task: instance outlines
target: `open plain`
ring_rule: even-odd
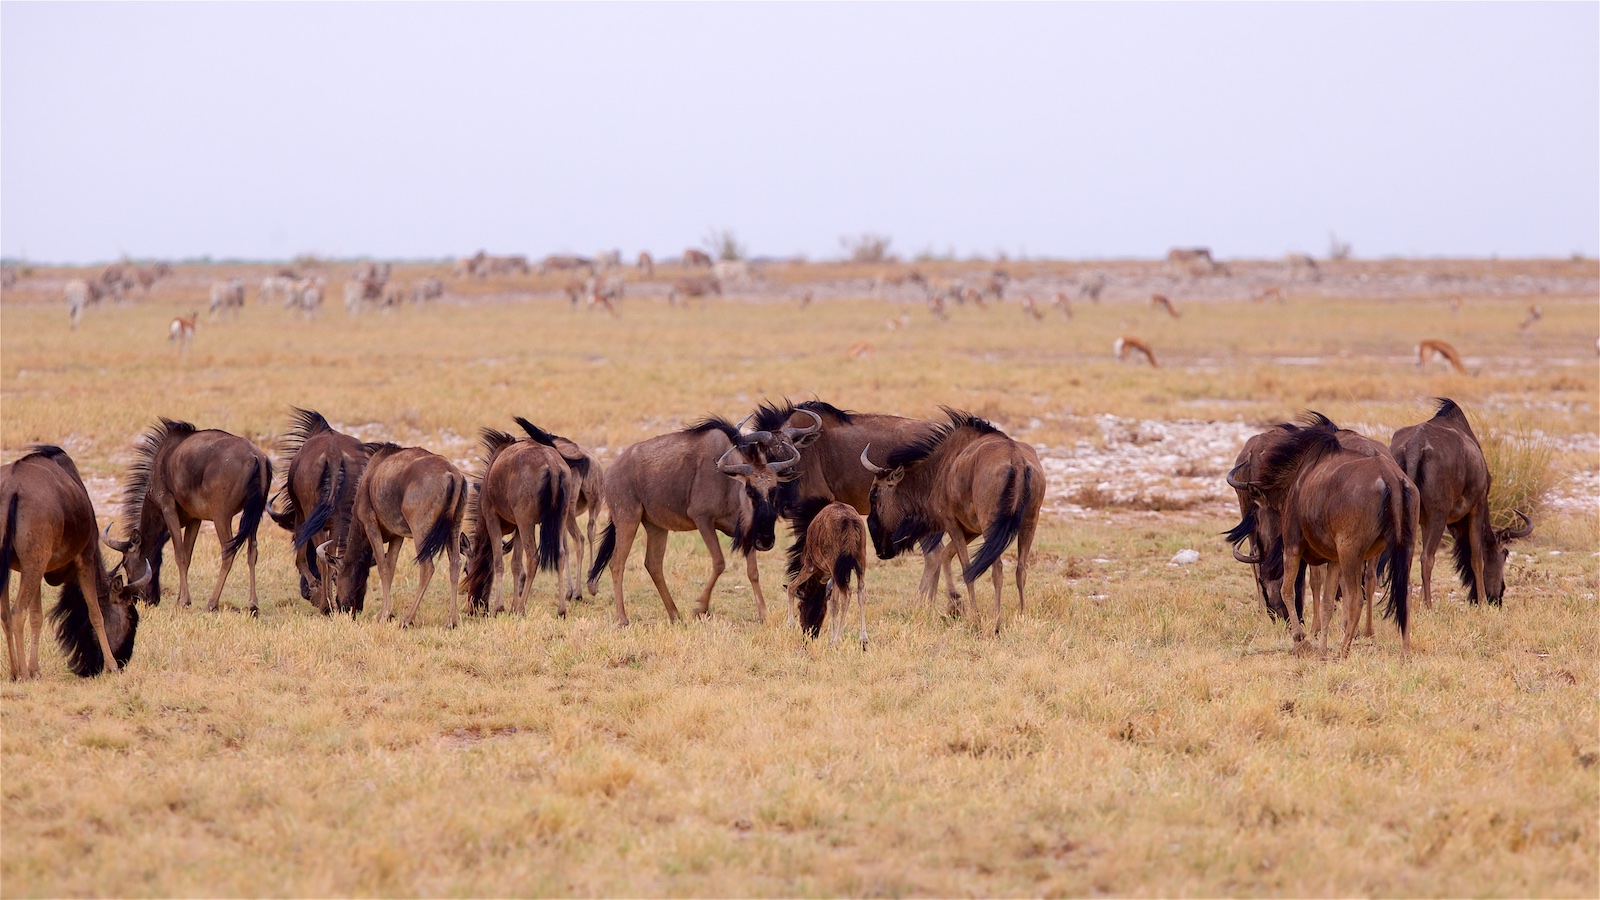
[[[931,315],[915,286],[875,288],[884,267],[770,262],[723,296],[669,308],[670,264],[647,282],[631,271],[619,318],[568,304],[557,275],[453,280],[449,265],[397,264],[395,278],[443,277],[443,299],[350,317],[337,301],[352,264],[321,263],[330,299],[313,321],[255,300],[268,266],[181,265],[148,293],[92,307],[70,332],[62,286],[98,271],[28,271],[0,302],[0,449],[8,462],[35,441],[63,445],[82,468],[102,523],[112,520],[135,438],[158,414],[231,431],[273,452],[292,405],[316,409],[359,438],[424,445],[477,472],[476,429],[524,416],[613,460],[623,446],[715,413],[739,419],[763,398],[821,399],[848,409],[933,417],[941,404],[973,411],[1038,448],[1050,480],[1024,612],[1009,582],[999,636],[916,602],[917,560],[871,561],[866,574],[870,649],[805,640],[776,614],[760,625],[740,565],[722,575],[708,619],[671,627],[635,553],[628,576],[630,629],[613,627],[608,588],[556,619],[552,577],[536,579],[529,613],[444,626],[446,586],[436,577],[416,627],[321,616],[298,596],[286,533],[263,522],[260,619],[246,617],[244,567],[236,565],[217,615],[167,602],[144,610],[133,659],[123,674],[80,681],[46,645],[43,681],[0,686],[0,889],[6,896],[399,895],[1243,895],[1594,896],[1600,889],[1600,423],[1600,270],[1592,259],[1325,261],[1314,280],[1280,262],[1230,261],[1231,275],[1189,279],[1152,262],[1009,262],[1005,300]],[[1414,654],[1403,664],[1392,622],[1343,659],[1295,656],[1218,535],[1239,518],[1223,476],[1247,436],[1310,407],[1379,439],[1430,415],[1434,396],[1450,396],[1473,414],[1499,462],[1497,489],[1535,511],[1536,532],[1514,546],[1504,608],[1469,605],[1441,559],[1434,609],[1413,608]],[[696,537],[673,535],[666,573],[681,603],[709,567]],[[206,316],[211,281],[244,277],[250,299],[237,319]],[[1414,346],[1429,337],[1460,348],[1468,372],[1417,367]],[[1151,343],[1161,367],[1112,359],[1113,340],[1129,334]],[[196,556],[197,591],[215,579],[218,547],[208,525]],[[934,278],[976,277],[997,264],[919,263]],[[200,311],[189,348],[168,343],[168,321]],[[781,598],[782,553],[761,559],[768,599]],[[396,591],[415,589],[408,547]],[[1107,284],[1097,302],[1076,287],[1098,276]],[[1150,306],[1152,292],[1171,298],[1177,317]],[[1180,549],[1200,551],[1193,565],[1168,564]],[[1071,299],[1070,318],[1049,303],[1059,290]],[[1044,317],[1020,310],[1031,293]]]

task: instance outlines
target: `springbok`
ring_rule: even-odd
[[[1150,301],[1150,306],[1165,311],[1171,318],[1177,318],[1181,315],[1175,308],[1171,300],[1166,296],[1162,294],[1152,294]]]
[[[1432,608],[1431,583],[1435,558],[1447,527],[1453,538],[1455,567],[1472,604],[1485,597],[1491,605],[1501,606],[1505,589],[1504,571],[1509,552],[1505,545],[1511,540],[1525,537],[1533,531],[1532,521],[1522,512],[1515,513],[1523,522],[1516,528],[1494,529],[1490,522],[1489,501],[1492,479],[1479,443],[1463,410],[1450,398],[1437,398],[1436,414],[1428,421],[1396,430],[1390,443],[1395,459],[1420,493],[1421,577],[1424,606]]]
[[[335,521],[348,521],[355,488],[365,467],[370,448],[355,437],[335,430],[320,412],[292,407],[290,429],[279,442],[285,471],[284,482],[276,497],[280,510],[269,507],[268,513],[277,525],[291,533],[301,596],[327,615],[335,610],[357,612],[363,608],[370,559],[364,561],[350,596],[336,596],[333,575],[319,566],[314,547],[332,539],[344,537],[333,533]]]
[[[1159,364],[1153,351],[1146,342],[1132,335],[1124,335],[1116,340],[1113,345],[1114,356],[1124,362],[1135,352],[1142,354],[1153,368],[1158,368]]]
[[[135,582],[125,586],[122,574],[108,576],[97,540],[94,508],[72,459],[59,447],[41,445],[30,448],[26,455],[0,469],[0,624],[6,636],[11,681],[40,677],[39,641],[43,623],[42,582],[61,585],[60,599],[51,614],[57,640],[74,674],[88,678],[105,670],[115,672],[131,658],[139,616],[134,600],[151,575],[146,567]],[[8,583],[13,569],[20,575],[14,608]]]
[[[1435,339],[1425,339],[1418,344],[1416,350],[1418,359],[1417,364],[1419,368],[1423,368],[1434,357],[1442,358],[1446,362],[1459,374],[1467,374],[1461,357],[1456,349],[1450,344],[1444,341]]]
[[[1013,541],[1017,546],[1016,579],[1020,610],[1025,610],[1025,585],[1031,547],[1046,489],[1045,473],[1032,446],[1012,439],[984,419],[945,407],[948,423],[939,426],[927,437],[890,449],[881,467],[870,460],[871,445],[863,448],[859,463],[874,477],[867,525],[879,558],[891,559],[915,543],[925,547],[940,534],[949,539],[944,558],[954,553],[962,563],[967,605],[975,625],[980,619],[974,595],[974,581],[991,569],[996,605],[995,633],[999,633],[1003,619],[1001,555]],[[980,535],[984,539],[975,556],[969,559],[968,544]]]
[[[174,317],[169,324],[169,343],[176,343],[180,351],[186,349],[191,345],[196,329],[198,318],[198,311],[193,311],[189,317]]]
[[[572,471],[553,445],[530,438],[520,440],[496,429],[484,428],[479,436],[484,453],[483,473],[470,508],[474,525],[463,586],[474,611],[482,614],[506,609],[502,538],[508,529],[512,535],[511,546],[514,590],[509,609],[518,614],[525,612],[535,571],[558,571],[557,612],[563,619],[567,614],[569,556],[565,553],[563,531],[568,521],[569,499],[576,491]],[[521,578],[524,567],[528,577]]]
[[[843,620],[848,611],[851,575],[856,578],[856,601],[860,611],[860,644],[865,651],[869,639],[865,621],[864,580],[867,552],[867,533],[859,513],[847,503],[812,500],[803,517],[810,519],[799,569],[790,579],[786,588],[791,608],[796,610],[804,633],[816,638],[827,616],[832,615],[833,623],[830,646],[842,640]]]
[[[1281,538],[1270,547],[1264,564],[1271,571],[1282,565],[1281,597],[1295,597],[1295,604],[1284,603],[1296,652],[1305,647],[1306,635],[1298,612],[1307,566],[1330,562],[1317,611],[1322,653],[1327,653],[1327,609],[1337,591],[1347,598],[1345,630],[1340,656],[1347,655],[1358,626],[1363,604],[1353,600],[1362,596],[1362,578],[1366,560],[1377,558],[1377,574],[1390,585],[1384,615],[1395,620],[1402,634],[1402,657],[1409,654],[1408,598],[1411,560],[1418,521],[1418,490],[1393,459],[1344,450],[1339,440],[1337,426],[1319,413],[1307,412],[1299,425],[1272,447],[1248,487],[1275,502],[1281,513]]]
[[[645,566],[673,623],[681,620],[661,568],[670,531],[698,531],[712,559],[711,573],[695,603],[695,615],[708,616],[712,590],[726,566],[716,533],[731,535],[733,551],[746,559],[746,572],[756,599],[758,621],[765,622],[766,604],[760,586],[756,553],[773,547],[779,483],[800,460],[800,452],[786,440],[766,432],[745,434],[725,419],[712,416],[684,430],[654,437],[625,448],[606,474],[606,503],[610,517],[588,575],[589,590],[594,593],[600,572],[610,565],[617,625],[627,625],[623,581],[626,562],[639,527],[644,527],[647,540]]]
[[[251,616],[259,614],[256,586],[257,529],[267,505],[273,470],[269,457],[248,440],[219,430],[198,430],[190,423],[163,418],[143,435],[129,471],[124,492],[124,515],[130,523],[126,540],[112,539],[110,523],[102,533],[102,542],[123,554],[123,572],[142,571],[147,564],[152,574],[140,597],[152,606],[160,603],[160,578],[164,545],[172,537],[177,556],[179,580],[178,603],[186,607],[191,603],[188,574],[202,521],[211,520],[222,549],[220,572],[206,608],[215,612],[238,549],[246,544]],[[240,516],[238,533],[232,531],[232,519]]]
[[[450,460],[421,448],[403,448],[391,443],[374,445],[356,488],[347,521],[335,524],[334,533],[346,535],[342,546],[331,540],[318,546],[319,559],[335,573],[337,597],[354,596],[358,579],[364,578],[364,557],[369,552],[376,556],[383,598],[379,621],[393,619],[392,584],[400,551],[407,537],[415,543],[419,577],[417,595],[400,623],[402,629],[411,626],[434,572],[436,556],[442,551],[448,555],[450,588],[446,602],[448,627],[456,628],[460,569],[459,532],[469,499],[468,481]]]

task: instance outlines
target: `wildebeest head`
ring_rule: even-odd
[[[771,550],[775,542],[775,526],[778,515],[777,495],[780,484],[792,475],[800,459],[799,451],[785,439],[769,437],[766,441],[754,439],[729,447],[717,461],[717,470],[742,482],[747,505],[742,511],[734,536],[734,550],[740,553]],[[768,453],[776,449],[784,454],[782,458],[768,460]]]

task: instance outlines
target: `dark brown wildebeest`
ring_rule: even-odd
[[[33,446],[26,455],[0,469],[0,623],[6,636],[11,680],[40,677],[39,640],[43,622],[42,581],[62,587],[59,601],[51,613],[56,637],[74,674],[87,678],[107,669],[115,672],[131,658],[138,621],[135,598],[150,576],[148,569],[140,569],[140,579],[126,586],[120,573],[108,577],[97,538],[93,506],[73,461],[59,446]],[[8,584],[13,569],[20,574],[15,609]]]
[[[962,563],[967,602],[974,624],[980,621],[973,590],[974,580],[992,568],[998,634],[1003,616],[1001,555],[1014,540],[1017,547],[1016,583],[1020,610],[1025,610],[1025,584],[1031,546],[1046,489],[1045,473],[1032,446],[1013,440],[984,419],[945,407],[947,422],[922,439],[888,449],[883,466],[872,463],[869,446],[861,452],[860,464],[874,476],[868,525],[879,558],[891,559],[908,547],[942,534],[949,539],[944,555],[956,554]],[[981,534],[984,540],[976,555],[969,559],[967,545]]]
[[[638,257],[637,264],[637,271],[644,277],[649,278],[653,278],[654,272],[654,261],[652,255],[647,251],[641,251]]]
[[[525,612],[535,571],[558,571],[557,614],[564,619],[567,610],[570,558],[563,545],[571,497],[576,491],[575,476],[551,440],[540,441],[531,436],[521,440],[487,427],[480,432],[485,464],[470,510],[473,524],[463,588],[475,613],[482,614],[508,609],[516,614]],[[509,531],[513,569],[513,598],[506,606],[502,538]],[[528,427],[541,436],[550,437],[529,423]]]
[[[699,267],[710,268],[714,265],[711,256],[700,250],[693,248],[686,248],[683,253],[681,259],[683,267]]]
[[[1409,653],[1408,597],[1410,564],[1418,514],[1418,491],[1392,458],[1346,450],[1340,443],[1337,426],[1319,413],[1307,412],[1299,425],[1271,446],[1249,487],[1270,499],[1280,498],[1280,539],[1267,549],[1266,569],[1282,568],[1280,596],[1294,595],[1295,605],[1285,606],[1296,651],[1304,647],[1306,636],[1298,613],[1307,566],[1329,562],[1319,605],[1332,602],[1336,591],[1346,598],[1360,598],[1365,561],[1377,557],[1379,578],[1387,580],[1389,587],[1384,616],[1395,619],[1402,635],[1402,656]],[[1356,633],[1363,603],[1347,601],[1345,632],[1340,654],[1345,656]],[[1318,610],[1322,651],[1326,653],[1329,616]]]
[[[601,571],[610,565],[618,625],[629,624],[624,602],[623,574],[638,528],[644,527],[647,540],[645,565],[673,623],[681,619],[665,580],[662,567],[669,531],[698,531],[710,554],[713,568],[695,604],[695,615],[708,616],[712,590],[726,566],[716,533],[731,535],[733,552],[745,557],[747,574],[756,598],[758,621],[765,621],[765,599],[760,587],[756,553],[773,547],[779,483],[799,462],[800,452],[787,441],[766,431],[744,434],[727,420],[713,416],[683,430],[651,438],[625,448],[606,474],[605,491],[610,518],[588,575],[589,590],[593,594]]]
[[[679,296],[685,298],[686,307],[688,298],[702,298],[711,294],[722,296],[722,288],[720,280],[713,276],[682,276],[675,279],[668,296],[669,305],[676,305]]]
[[[593,275],[594,269],[594,264],[592,260],[582,256],[566,254],[553,254],[544,258],[539,265],[538,274],[543,275],[551,271],[560,271],[585,270]]]
[[[337,597],[332,574],[318,566],[315,547],[335,537],[333,533],[334,522],[347,519],[355,488],[366,465],[369,447],[354,437],[335,430],[318,411],[292,408],[290,429],[280,442],[286,476],[277,496],[278,509],[267,510],[278,526],[291,532],[301,596],[326,614],[336,610],[356,612],[363,608],[370,558],[364,560],[350,596]]]
[[[846,503],[862,515],[870,513],[873,476],[860,465],[860,454],[867,445],[901,446],[930,436],[938,426],[935,422],[892,415],[846,411],[818,399],[796,404],[761,404],[748,421],[757,429],[782,434],[804,452],[798,467],[799,477],[785,483],[779,493],[779,513],[789,524],[793,540],[788,550],[787,575],[792,579],[800,568],[811,514],[833,500]],[[922,548],[925,555],[925,569],[918,596],[931,604],[937,591],[941,559],[951,600],[958,599],[948,559],[939,551],[940,535]]]
[[[379,617],[383,622],[393,617],[392,583],[403,539],[410,538],[416,546],[419,580],[417,595],[400,624],[403,629],[412,623],[435,569],[434,560],[441,551],[448,553],[450,589],[447,600],[448,627],[456,627],[460,565],[459,532],[469,499],[468,481],[450,460],[421,448],[403,448],[389,442],[371,446],[366,466],[356,487],[347,522],[335,524],[334,533],[346,535],[342,546],[331,539],[318,547],[319,560],[334,571],[337,597],[355,596],[364,554],[370,552],[377,558],[383,602]]]
[[[151,605],[159,604],[163,549],[169,537],[173,539],[179,574],[178,602],[183,606],[191,604],[188,573],[202,522],[212,521],[222,549],[220,572],[206,609],[216,611],[237,551],[246,544],[251,615],[259,614],[256,586],[257,530],[268,501],[273,469],[268,456],[248,440],[219,430],[198,430],[190,423],[161,418],[141,439],[125,485],[123,514],[130,524],[126,540],[111,539],[109,523],[101,540],[123,554],[122,568],[126,572],[140,572],[147,563],[153,575],[140,596]],[[233,516],[240,516],[238,533],[232,531]]]
[[[1455,568],[1472,604],[1485,596],[1492,605],[1502,605],[1505,588],[1504,570],[1509,551],[1506,542],[1532,534],[1533,523],[1524,513],[1516,512],[1523,523],[1517,528],[1494,529],[1490,523],[1489,500],[1492,479],[1479,443],[1463,411],[1452,399],[1437,398],[1436,414],[1428,421],[1396,430],[1390,445],[1395,459],[1420,493],[1421,576],[1424,605],[1432,607],[1431,576],[1437,552],[1447,527],[1453,539]]]
[[[807,515],[809,519],[800,569],[788,580],[787,591],[791,607],[797,610],[802,629],[808,636],[817,637],[826,616],[832,615],[834,619],[830,644],[837,644],[842,638],[843,620],[848,611],[850,578],[856,577],[856,600],[860,610],[861,628],[859,638],[863,651],[868,647],[868,636],[865,619],[864,584],[867,533],[860,515],[848,503],[809,500]]]

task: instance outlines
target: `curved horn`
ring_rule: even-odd
[[[1511,528],[1505,529],[1501,532],[1502,539],[1513,539],[1525,537],[1532,533],[1534,526],[1532,521],[1526,514],[1519,510],[1514,510],[1514,513],[1522,520],[1523,524],[1520,528],[1512,529]]]
[[[755,467],[749,463],[735,464],[727,463],[728,456],[736,451],[738,447],[730,447],[719,459],[716,464],[719,471],[726,475],[732,476],[749,475],[753,473]]]
[[[152,580],[153,576],[153,569],[147,559],[144,565],[144,572],[141,577],[125,586],[128,589],[137,589],[142,588]]]
[[[793,412],[802,413],[810,417],[813,421],[812,425],[804,428],[784,427],[782,430],[785,436],[792,442],[802,437],[818,432],[822,427],[822,418],[813,411],[802,408],[796,408]]]
[[[102,531],[100,537],[101,541],[107,546],[114,550],[125,553],[131,548],[131,542],[127,541],[120,541],[111,537],[110,533],[113,523],[108,523]]]
[[[874,465],[868,458],[868,452],[870,448],[870,443],[864,447],[860,457],[860,461],[866,470],[875,475],[885,474],[888,470],[884,468]]]
[[[775,474],[780,474],[794,467],[800,461],[801,455],[798,449],[785,440],[780,446],[787,447],[792,455],[786,459],[768,462],[768,470]]]
[[[1227,474],[1226,478],[1228,485],[1236,490],[1244,491],[1249,490],[1254,486],[1252,483],[1239,480],[1236,476],[1240,469],[1245,466],[1248,460],[1245,460],[1235,465]]]
[[[1235,559],[1240,562],[1253,565],[1261,562],[1259,555],[1255,556],[1245,556],[1236,545],[1233,549],[1233,554]]]

